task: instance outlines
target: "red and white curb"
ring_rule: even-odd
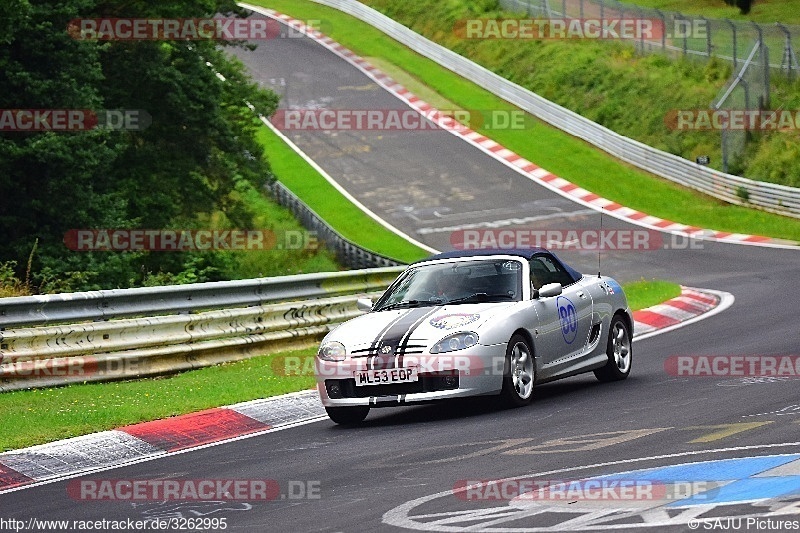
[[[681,295],[662,303],[648,308],[633,312],[634,326],[634,339],[637,340],[668,331],[713,315],[723,311],[733,304],[734,298],[731,293],[686,287],[681,287]]]
[[[306,422],[327,418],[316,390],[289,394],[138,424],[0,454],[0,493],[88,473],[106,470],[234,440],[281,430]]]
[[[465,126],[421,99],[364,59],[316,29],[309,28],[301,21],[271,9],[240,3],[242,7],[279,21],[304,34],[361,71],[383,88],[425,116],[442,125],[451,133],[463,139],[527,178],[575,202],[638,226],[695,239],[739,244],[786,248],[798,248],[798,242],[761,236],[726,232],[701,228],[675,222],[646,214],[601,197],[551,173],[480,133]]]
[[[159,458],[178,453],[281,430],[328,418],[315,389],[257,400],[129,426],[26,448],[0,454],[0,493]],[[697,289],[683,288],[681,296],[645,310],[634,312],[634,340],[640,340],[704,318],[727,308],[733,301],[733,297],[727,293]]]

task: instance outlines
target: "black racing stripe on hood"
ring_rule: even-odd
[[[391,323],[374,339],[370,347],[370,351],[374,353],[373,366],[381,360],[381,368],[392,368],[383,365],[387,363],[386,359],[394,359],[398,351],[398,346],[402,349],[407,345],[408,339],[413,331],[430,315],[438,311],[438,307],[425,307],[421,308],[414,308]],[[388,344],[392,349],[390,354],[381,354],[380,349]]]
[[[436,313],[440,310],[438,307],[432,307],[430,312],[424,314],[412,325],[401,339],[396,352],[398,355],[397,367],[403,367],[403,357],[407,348],[411,334],[426,320],[432,315]]]
[[[406,317],[417,309],[410,309],[405,312],[399,315],[387,324],[378,334],[373,340],[370,345],[369,352],[376,352],[380,345],[381,341],[387,334],[390,331],[399,323],[402,323]]]

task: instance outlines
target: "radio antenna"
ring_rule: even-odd
[[[600,233],[598,241],[599,242],[598,251],[598,278],[602,277],[601,276],[601,254],[603,238],[603,217],[604,209],[605,208],[601,207],[600,216]]]

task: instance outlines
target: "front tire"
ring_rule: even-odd
[[[369,413],[370,407],[368,406],[355,406],[351,407],[324,407],[330,419],[337,424],[344,425],[356,425],[363,421]]]
[[[506,405],[513,407],[517,407],[529,404],[532,398],[535,379],[535,363],[532,350],[527,341],[522,335],[516,334],[509,341],[506,352],[501,398]]]
[[[630,373],[632,362],[632,344],[630,330],[625,320],[617,315],[612,319],[610,327],[607,348],[606,352],[608,357],[608,361],[606,365],[594,371],[596,378],[602,382],[607,382],[618,381],[626,379]]]

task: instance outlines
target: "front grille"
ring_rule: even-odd
[[[350,354],[352,358],[379,356],[386,356],[386,354],[380,354],[377,349],[371,348],[366,348],[362,349],[352,350]],[[426,345],[408,345],[403,349],[397,351],[397,354],[393,353],[389,356],[411,354],[420,354],[425,351]]]
[[[354,378],[331,380],[325,380],[325,385],[329,397],[334,399],[343,398],[363,398],[375,396],[394,396],[406,394],[421,393],[457,389],[459,385],[459,378],[457,374],[445,372],[432,374],[421,374],[417,382],[356,387]]]

